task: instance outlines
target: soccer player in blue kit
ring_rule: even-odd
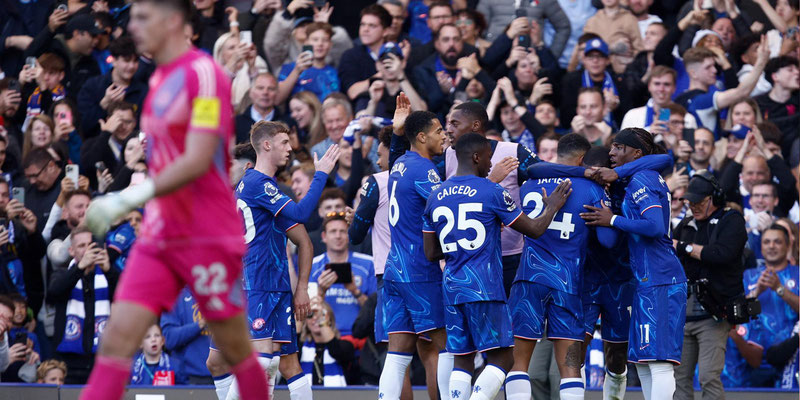
[[[596,238],[590,238],[584,268],[582,297],[585,327],[585,335],[582,356],[584,360],[587,349],[593,337],[598,317],[602,317],[601,332],[603,343],[605,374],[603,385],[604,399],[620,400],[625,397],[627,378],[627,362],[628,334],[630,323],[630,310],[636,285],[629,264],[629,253],[626,240],[618,240],[615,246],[609,249],[601,245]],[[584,158],[583,164],[588,167],[609,167],[608,147],[595,146],[591,148]],[[621,202],[620,196],[611,196],[611,210],[619,209]],[[619,189],[621,185],[616,185],[614,189]],[[613,192],[619,193],[620,189]],[[622,189],[624,196],[624,185]]]
[[[636,363],[644,395],[647,400],[672,399],[675,389],[673,363],[679,363],[681,358],[687,297],[686,280],[683,268],[674,252],[670,232],[670,193],[663,179],[657,172],[646,170],[635,173],[625,189],[625,197],[622,204],[622,215],[614,215],[610,208],[587,206],[588,212],[580,214],[589,226],[611,226],[627,234],[631,265],[637,284],[631,315],[628,357],[629,361]],[[616,135],[609,154],[612,166],[623,165],[648,154],[664,152],[653,140],[653,135],[641,128],[626,128]]]
[[[433,191],[428,199],[424,214],[423,231],[425,253],[429,260],[446,259],[443,286],[445,301],[445,320],[447,328],[447,351],[455,355],[454,368],[449,381],[449,399],[489,400],[494,398],[505,380],[506,372],[513,362],[512,348],[511,319],[503,285],[503,271],[501,247],[498,238],[503,224],[529,236],[538,237],[544,233],[556,213],[570,195],[570,181],[565,180],[548,196],[538,193],[547,209],[535,219],[528,218],[517,206],[510,193],[497,184],[485,178],[492,167],[490,141],[478,133],[469,133],[460,137],[455,145],[458,167],[455,175]],[[487,353],[488,364],[478,377],[470,396],[475,351]]]
[[[243,288],[246,294],[248,306],[247,315],[253,347],[258,353],[259,361],[272,380],[278,368],[287,379],[291,400],[312,399],[311,385],[299,365],[294,313],[301,322],[309,311],[308,280],[313,252],[310,239],[303,225],[315,208],[328,176],[338,157],[338,146],[328,151],[321,160],[315,160],[316,172],[308,193],[298,204],[280,191],[274,177],[277,169],[287,163],[291,150],[288,136],[289,130],[283,123],[259,121],[251,129],[251,140],[257,156],[255,167],[246,171],[236,188],[237,206],[243,217],[248,250],[244,258]],[[215,383],[219,399],[238,399],[236,388],[218,371],[224,371],[226,367],[218,352],[212,347],[207,364],[217,377]],[[287,237],[298,245],[298,283],[293,297],[289,275],[286,248]],[[225,387],[231,387],[226,394]]]
[[[531,389],[527,371],[536,341],[544,337],[546,325],[548,339],[554,341],[555,355],[561,377],[560,388],[560,399],[583,399],[584,385],[580,371],[582,363],[582,343],[584,339],[584,322],[581,295],[584,262],[589,237],[595,235],[595,229],[586,226],[578,216],[583,211],[586,204],[600,206],[609,204],[608,197],[600,186],[587,178],[572,178],[572,185],[574,192],[549,225],[545,233],[538,238],[526,236],[522,260],[512,287],[510,300],[514,326],[515,345],[514,350],[514,365],[508,377],[506,391],[509,400],[530,399]],[[531,219],[541,214],[545,204],[541,193],[544,189],[550,191],[566,179],[560,178],[529,179],[522,187],[520,193],[524,210]],[[559,164],[579,166],[591,145],[584,137],[578,134],[568,134],[559,139],[557,153]],[[612,228],[598,228],[596,234],[598,239],[605,247],[611,247],[618,237]]]
[[[389,223],[392,243],[384,271],[383,306],[385,322],[385,330],[389,337],[388,352],[379,382],[379,398],[383,400],[399,400],[402,383],[416,345],[417,335],[425,332],[439,350],[444,349],[445,341],[442,285],[442,273],[438,263],[428,261],[424,254],[422,235],[422,216],[429,193],[442,182],[431,158],[442,153],[444,138],[441,125],[434,113],[423,111],[416,111],[409,114],[404,123],[405,135],[411,143],[411,149],[398,159],[391,169],[388,183],[389,197]],[[439,364],[446,359],[440,357]]]
[[[602,319],[602,330],[603,346],[606,371],[603,387],[604,398],[616,400],[624,398],[627,380],[627,367],[628,333],[630,325],[630,311],[636,286],[630,269],[628,245],[626,240],[618,240],[615,246],[609,249],[601,245],[595,237],[590,237],[584,269],[582,297],[586,335],[581,359],[585,360],[585,353],[592,336],[599,313]],[[657,154],[647,155],[624,165],[617,164],[613,169],[606,168],[609,163],[608,148],[596,146],[587,152],[582,167],[542,162],[529,167],[528,173],[531,178],[558,177],[584,177],[593,179],[604,185],[610,184],[611,209],[620,213],[628,179],[638,171],[647,169],[658,171],[672,166],[672,157],[665,154]]]

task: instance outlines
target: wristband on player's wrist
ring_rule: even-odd
[[[611,218],[609,225],[613,227],[616,219],[617,219],[618,216],[617,215],[613,215]]]

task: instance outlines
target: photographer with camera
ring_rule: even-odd
[[[678,256],[683,264],[689,284],[689,297],[687,301],[684,341],[681,363],[676,369],[676,399],[690,399],[694,396],[692,383],[695,367],[699,363],[699,378],[704,398],[719,398],[723,396],[723,388],[720,376],[724,366],[726,341],[732,324],[749,321],[749,315],[741,310],[749,310],[744,295],[744,288],[742,283],[744,267],[742,254],[747,238],[744,218],[740,212],[725,207],[724,191],[714,176],[707,170],[696,171],[683,197],[692,211],[676,227],[673,234],[673,242]]]

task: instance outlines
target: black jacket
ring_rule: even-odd
[[[256,122],[251,116],[252,105],[247,107],[242,114],[236,115],[235,120],[235,133],[236,143],[250,143],[250,130],[252,126]],[[275,106],[272,121],[283,121],[284,117],[279,108]]]
[[[107,117],[107,112],[100,106],[100,102],[104,96],[107,88],[112,84],[111,71],[104,75],[93,77],[87,80],[77,95],[77,104],[81,114],[80,129],[84,138],[97,136],[100,132],[99,120]],[[133,79],[131,83],[125,91],[124,101],[136,105],[137,109],[137,115],[143,103],[148,91],[148,86],[146,81],[142,82]]]
[[[773,155],[767,162],[771,176],[771,181],[778,186],[779,205],[773,210],[774,215],[780,217],[787,216],[798,196],[796,188],[796,181],[785,161],[777,155]],[[725,191],[727,200],[735,202],[744,205],[741,193],[739,189],[739,177],[742,171],[743,165],[732,160],[725,165],[721,173],[720,182]]]
[[[83,280],[84,309],[86,317],[84,321],[83,332],[94,332],[94,320],[95,306],[94,289],[95,273],[87,275],[75,265],[73,268],[59,268],[54,272],[49,284],[47,296],[47,302],[56,306],[56,314],[54,328],[53,346],[57,347],[61,342],[66,327],[66,310],[72,290],[77,284],[79,280]],[[105,275],[108,282],[109,299],[113,300],[114,291],[120,276],[120,271],[112,265]],[[83,334],[83,347],[86,354],[91,354],[94,334]]]
[[[708,279],[710,290],[721,296],[725,301],[744,294],[743,279],[744,264],[742,256],[747,239],[744,217],[737,211],[730,209],[719,209],[703,221],[698,221],[691,217],[687,216],[678,224],[673,233],[673,238],[680,242],[693,243],[703,246],[700,260],[693,259],[683,251],[683,247],[679,245],[677,253],[684,267],[687,278],[690,282],[702,279]]]

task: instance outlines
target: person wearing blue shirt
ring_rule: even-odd
[[[210,333],[207,327],[207,323],[200,312],[197,304],[188,287],[184,287],[171,311],[163,314],[160,320],[160,324],[165,340],[165,348],[170,352],[176,374],[176,384],[212,384],[213,380],[206,365],[206,361],[209,351]]]
[[[588,212],[580,214],[589,226],[611,226],[627,234],[631,268],[637,283],[631,314],[629,337],[628,361],[637,363],[637,368],[645,397],[649,399],[671,399],[675,391],[674,364],[680,363],[682,349],[687,297],[686,277],[682,266],[675,253],[670,233],[670,193],[663,179],[657,172],[646,170],[634,174],[625,188],[625,195],[622,204],[622,215],[615,215],[610,208],[586,206]],[[656,145],[652,134],[641,128],[626,128],[616,135],[609,153],[612,166],[623,165],[648,154],[663,153],[663,149]]]
[[[105,242],[108,250],[111,250],[109,256],[112,262],[120,271],[124,270],[125,264],[130,251],[131,250],[136,239],[136,235],[134,227],[128,222],[124,222],[118,226],[107,234]],[[141,218],[141,211],[136,210],[131,213],[139,213],[139,218]]]
[[[694,47],[686,51],[683,56],[683,62],[690,80],[689,88],[675,99],[675,103],[680,104],[697,119],[698,127],[703,127],[714,132],[715,140],[720,137],[722,130],[718,122],[718,115],[720,111],[726,109],[737,101],[748,96],[755,87],[769,59],[769,49],[765,39],[762,40],[757,50],[757,60],[753,68],[748,74],[743,76],[737,87],[721,90],[715,86],[717,79],[716,75],[717,71],[715,64],[717,56],[714,52],[704,47]]]
[[[438,350],[444,349],[446,337],[444,330],[444,314],[442,288],[442,273],[438,263],[428,261],[423,250],[422,229],[422,217],[426,202],[432,190],[442,182],[431,159],[442,153],[444,138],[442,127],[435,114],[425,111],[416,111],[409,114],[402,123],[395,119],[394,129],[404,129],[412,148],[398,159],[391,169],[388,183],[389,197],[389,226],[392,243],[385,267],[383,295],[385,300],[382,305],[386,332],[389,336],[388,354],[379,380],[379,398],[386,400],[395,400],[399,399],[406,370],[411,361],[418,335],[426,332]],[[449,395],[440,384],[440,393],[444,399]],[[444,358],[439,358],[439,364],[443,363]],[[443,364],[436,368],[447,368]]]
[[[491,159],[492,151],[489,140],[477,133],[469,133],[460,137],[455,145],[458,167],[455,175],[433,191],[427,201],[423,218],[424,251],[429,260],[445,259],[443,283],[447,332],[447,351],[455,355],[454,366],[448,385],[449,398],[493,399],[506,380],[506,372],[514,362],[512,351],[511,316],[503,287],[502,252],[498,238],[504,225],[536,238],[542,235],[570,194],[570,182],[565,179],[551,195],[540,200],[545,211],[532,219],[522,213],[510,193],[497,184],[485,178],[492,166]],[[488,363],[477,379],[470,395],[475,352],[486,352]],[[527,371],[523,380],[528,381]]]
[[[331,93],[340,91],[340,84],[336,69],[330,65],[326,64],[326,59],[331,48],[331,38],[333,34],[333,29],[329,24],[321,22],[315,22],[305,26],[307,38],[305,45],[311,47],[312,51],[304,51],[300,53],[296,62],[283,65],[278,76],[278,90],[277,103],[283,103],[292,95],[301,91],[309,91],[317,95],[321,103]]]
[[[319,161],[315,158],[316,173],[306,196],[297,204],[280,191],[274,177],[278,169],[287,164],[291,150],[287,126],[278,122],[258,121],[250,130],[251,142],[256,152],[256,164],[253,169],[247,170],[236,188],[237,207],[242,214],[245,229],[244,239],[249,248],[244,258],[243,285],[248,305],[247,315],[254,349],[259,352],[258,360],[270,378],[275,377],[280,363],[281,374],[288,379],[290,394],[311,399],[311,389],[303,374],[297,355],[298,349],[293,313],[300,321],[304,320],[309,308],[308,279],[313,251],[310,239],[303,225],[315,209],[326,180],[340,152],[337,145],[332,146]],[[220,352],[211,350],[207,363],[214,377],[218,395],[224,399],[230,389],[232,397],[238,395],[232,376],[225,376],[229,370]],[[298,246],[298,280],[294,297],[289,276],[286,248],[287,237]]]
[[[547,337],[554,341],[556,360],[561,372],[560,393],[562,398],[583,398],[584,388],[580,373],[582,348],[584,337],[584,320],[581,296],[584,263],[589,238],[596,235],[604,246],[611,247],[618,238],[613,229],[602,227],[596,229],[587,226],[578,216],[586,204],[595,206],[610,205],[608,197],[599,185],[585,178],[572,178],[573,193],[549,225],[542,237],[526,237],[521,263],[514,280],[510,295],[514,325],[515,347],[514,367],[509,375],[510,384],[506,387],[510,395],[530,396],[531,390],[527,376],[528,367],[537,340],[544,338],[546,323]],[[523,209],[531,218],[541,214],[544,204],[543,193],[552,192],[564,178],[540,178],[528,180],[520,189]],[[587,139],[578,134],[568,134],[559,139],[557,153],[558,164],[579,166],[591,146]]]
[[[602,318],[602,333],[606,372],[603,384],[604,395],[624,397],[627,371],[628,334],[630,323],[630,314],[635,288],[629,262],[628,242],[620,239],[612,249],[604,248],[595,237],[590,237],[588,251],[584,268],[583,290],[582,297],[584,314],[585,328],[587,336],[584,342],[584,351],[594,332],[599,313]],[[600,166],[609,164],[608,148],[595,146],[584,156],[584,164],[592,167],[580,166],[580,167],[542,162],[532,166],[527,170],[531,178],[556,177],[563,176],[592,178],[603,184],[611,184],[610,197],[612,210],[620,213],[628,178],[640,170],[662,170],[672,166],[672,157],[665,154],[647,155],[624,165],[618,165],[611,169]]]
[[[618,240],[615,246],[611,249],[604,248],[595,237],[590,237],[584,270],[582,301],[583,305],[586,336],[584,343],[584,351],[594,332],[599,313],[602,318],[602,333],[606,370],[606,376],[603,383],[604,395],[624,397],[626,387],[628,336],[630,321],[630,314],[635,288],[635,283],[630,269],[628,248],[626,240]],[[641,170],[661,170],[672,165],[672,157],[666,154],[648,155],[624,165],[618,165],[611,169],[599,166],[608,163],[608,149],[604,147],[593,147],[584,158],[584,164],[593,166],[589,167],[582,166],[578,167],[544,162],[536,164],[527,170],[531,178],[566,176],[591,178],[605,184],[611,184],[610,197],[612,210],[620,213],[624,194],[624,184],[630,176]]]
[[[377,283],[374,273],[372,257],[365,254],[349,251],[348,246],[348,225],[343,212],[329,214],[322,223],[322,239],[327,248],[326,252],[313,259],[309,281],[318,281],[320,294],[324,295],[324,299],[331,307],[336,317],[337,328],[342,336],[352,335],[352,327],[361,307],[370,295],[377,291]],[[335,263],[349,263],[351,268],[351,279],[349,283],[335,283],[339,278],[336,272],[325,266]]]
[[[749,292],[747,296],[758,298],[762,311],[758,318],[749,322],[750,339],[759,344],[763,350],[783,339],[792,335],[792,331],[798,320],[798,282],[800,282],[800,267],[788,263],[789,234],[782,226],[774,224],[762,233],[761,244],[764,263],[756,268],[746,270],[743,279],[745,290]],[[749,386],[760,387],[774,387],[780,377],[777,370],[762,359],[759,367],[750,371]]]

